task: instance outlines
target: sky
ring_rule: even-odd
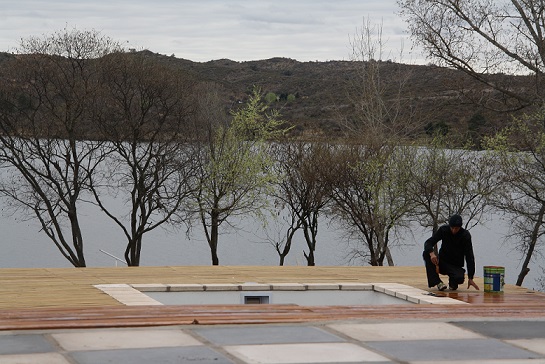
[[[406,31],[406,25],[399,15],[396,0],[276,0],[272,1],[252,0],[95,0],[91,1],[73,0],[0,0],[0,51],[15,52],[22,38],[33,36],[41,37],[64,29],[95,30],[121,43],[126,47],[138,50],[147,49],[154,52],[200,62],[226,58],[236,61],[247,61],[281,57],[291,58],[300,61],[350,60],[351,54],[351,41],[366,22],[375,25],[382,24],[383,40],[387,46],[381,58],[408,63],[419,57],[411,53],[411,43]]]

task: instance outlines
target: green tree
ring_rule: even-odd
[[[268,92],[265,96],[265,98],[264,98],[267,103],[270,104],[274,103],[278,101],[278,96],[273,92]]]
[[[266,192],[276,178],[270,171],[274,161],[268,152],[267,141],[283,132],[280,128],[282,123],[277,112],[268,112],[267,106],[263,104],[259,89],[255,88],[244,108],[231,112],[231,118],[227,118],[220,110],[224,108],[212,89],[200,99],[206,108],[201,110],[199,124],[205,125],[198,163],[198,186],[194,198],[196,202],[198,215],[211,251],[213,265],[219,265],[218,249],[220,226],[234,217],[241,215],[259,215],[261,210],[267,205]]]
[[[468,128],[469,138],[476,147],[478,148],[482,147],[480,146],[481,140],[484,135],[484,130],[486,127],[487,121],[485,117],[481,113],[477,113],[472,116],[468,121]]]

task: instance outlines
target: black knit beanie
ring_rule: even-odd
[[[462,225],[462,218],[460,215],[454,214],[456,215],[452,215],[449,220],[449,226],[452,227],[461,227]]]

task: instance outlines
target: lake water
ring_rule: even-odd
[[[22,221],[16,216],[9,216],[5,212],[0,218],[2,233],[0,261],[0,268],[55,267],[71,267],[49,239],[40,231],[37,223],[33,221]],[[141,266],[198,265],[210,265],[211,261],[209,249],[198,225],[191,239],[187,239],[184,231],[157,230],[146,235],[142,251]],[[218,252],[221,265],[278,265],[278,257],[272,245],[263,241],[264,235],[257,222],[247,221],[241,224],[242,228],[220,236],[220,240]],[[476,276],[483,277],[483,266],[492,265],[504,266],[506,271],[506,283],[515,284],[520,269],[521,254],[502,242],[507,230],[506,224],[500,220],[494,220],[471,229],[476,259]],[[99,267],[116,266],[116,261],[99,250],[103,250],[122,259],[125,246],[124,237],[118,228],[93,206],[87,205],[80,212],[85,243],[84,250],[88,267]],[[324,221],[318,236],[318,242],[315,254],[317,266],[354,265],[346,259],[350,249],[338,232]],[[422,251],[423,243],[430,233],[416,230],[405,239],[404,246],[391,248],[395,264],[399,266],[422,266]],[[303,251],[306,247],[301,235],[295,242],[286,260],[285,265],[306,265]],[[524,287],[538,289],[536,279],[541,276],[542,269],[537,262],[530,265],[531,270],[524,282]]]

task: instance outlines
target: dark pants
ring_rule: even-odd
[[[465,269],[461,267],[445,262],[441,259],[439,259],[439,266],[440,274],[447,275],[449,276],[449,286],[453,288],[457,288],[460,283],[461,285],[464,281],[465,275]],[[430,288],[435,286],[441,282],[439,275],[436,271],[436,266],[432,263],[428,252],[424,252],[423,256],[425,263],[428,285]]]

